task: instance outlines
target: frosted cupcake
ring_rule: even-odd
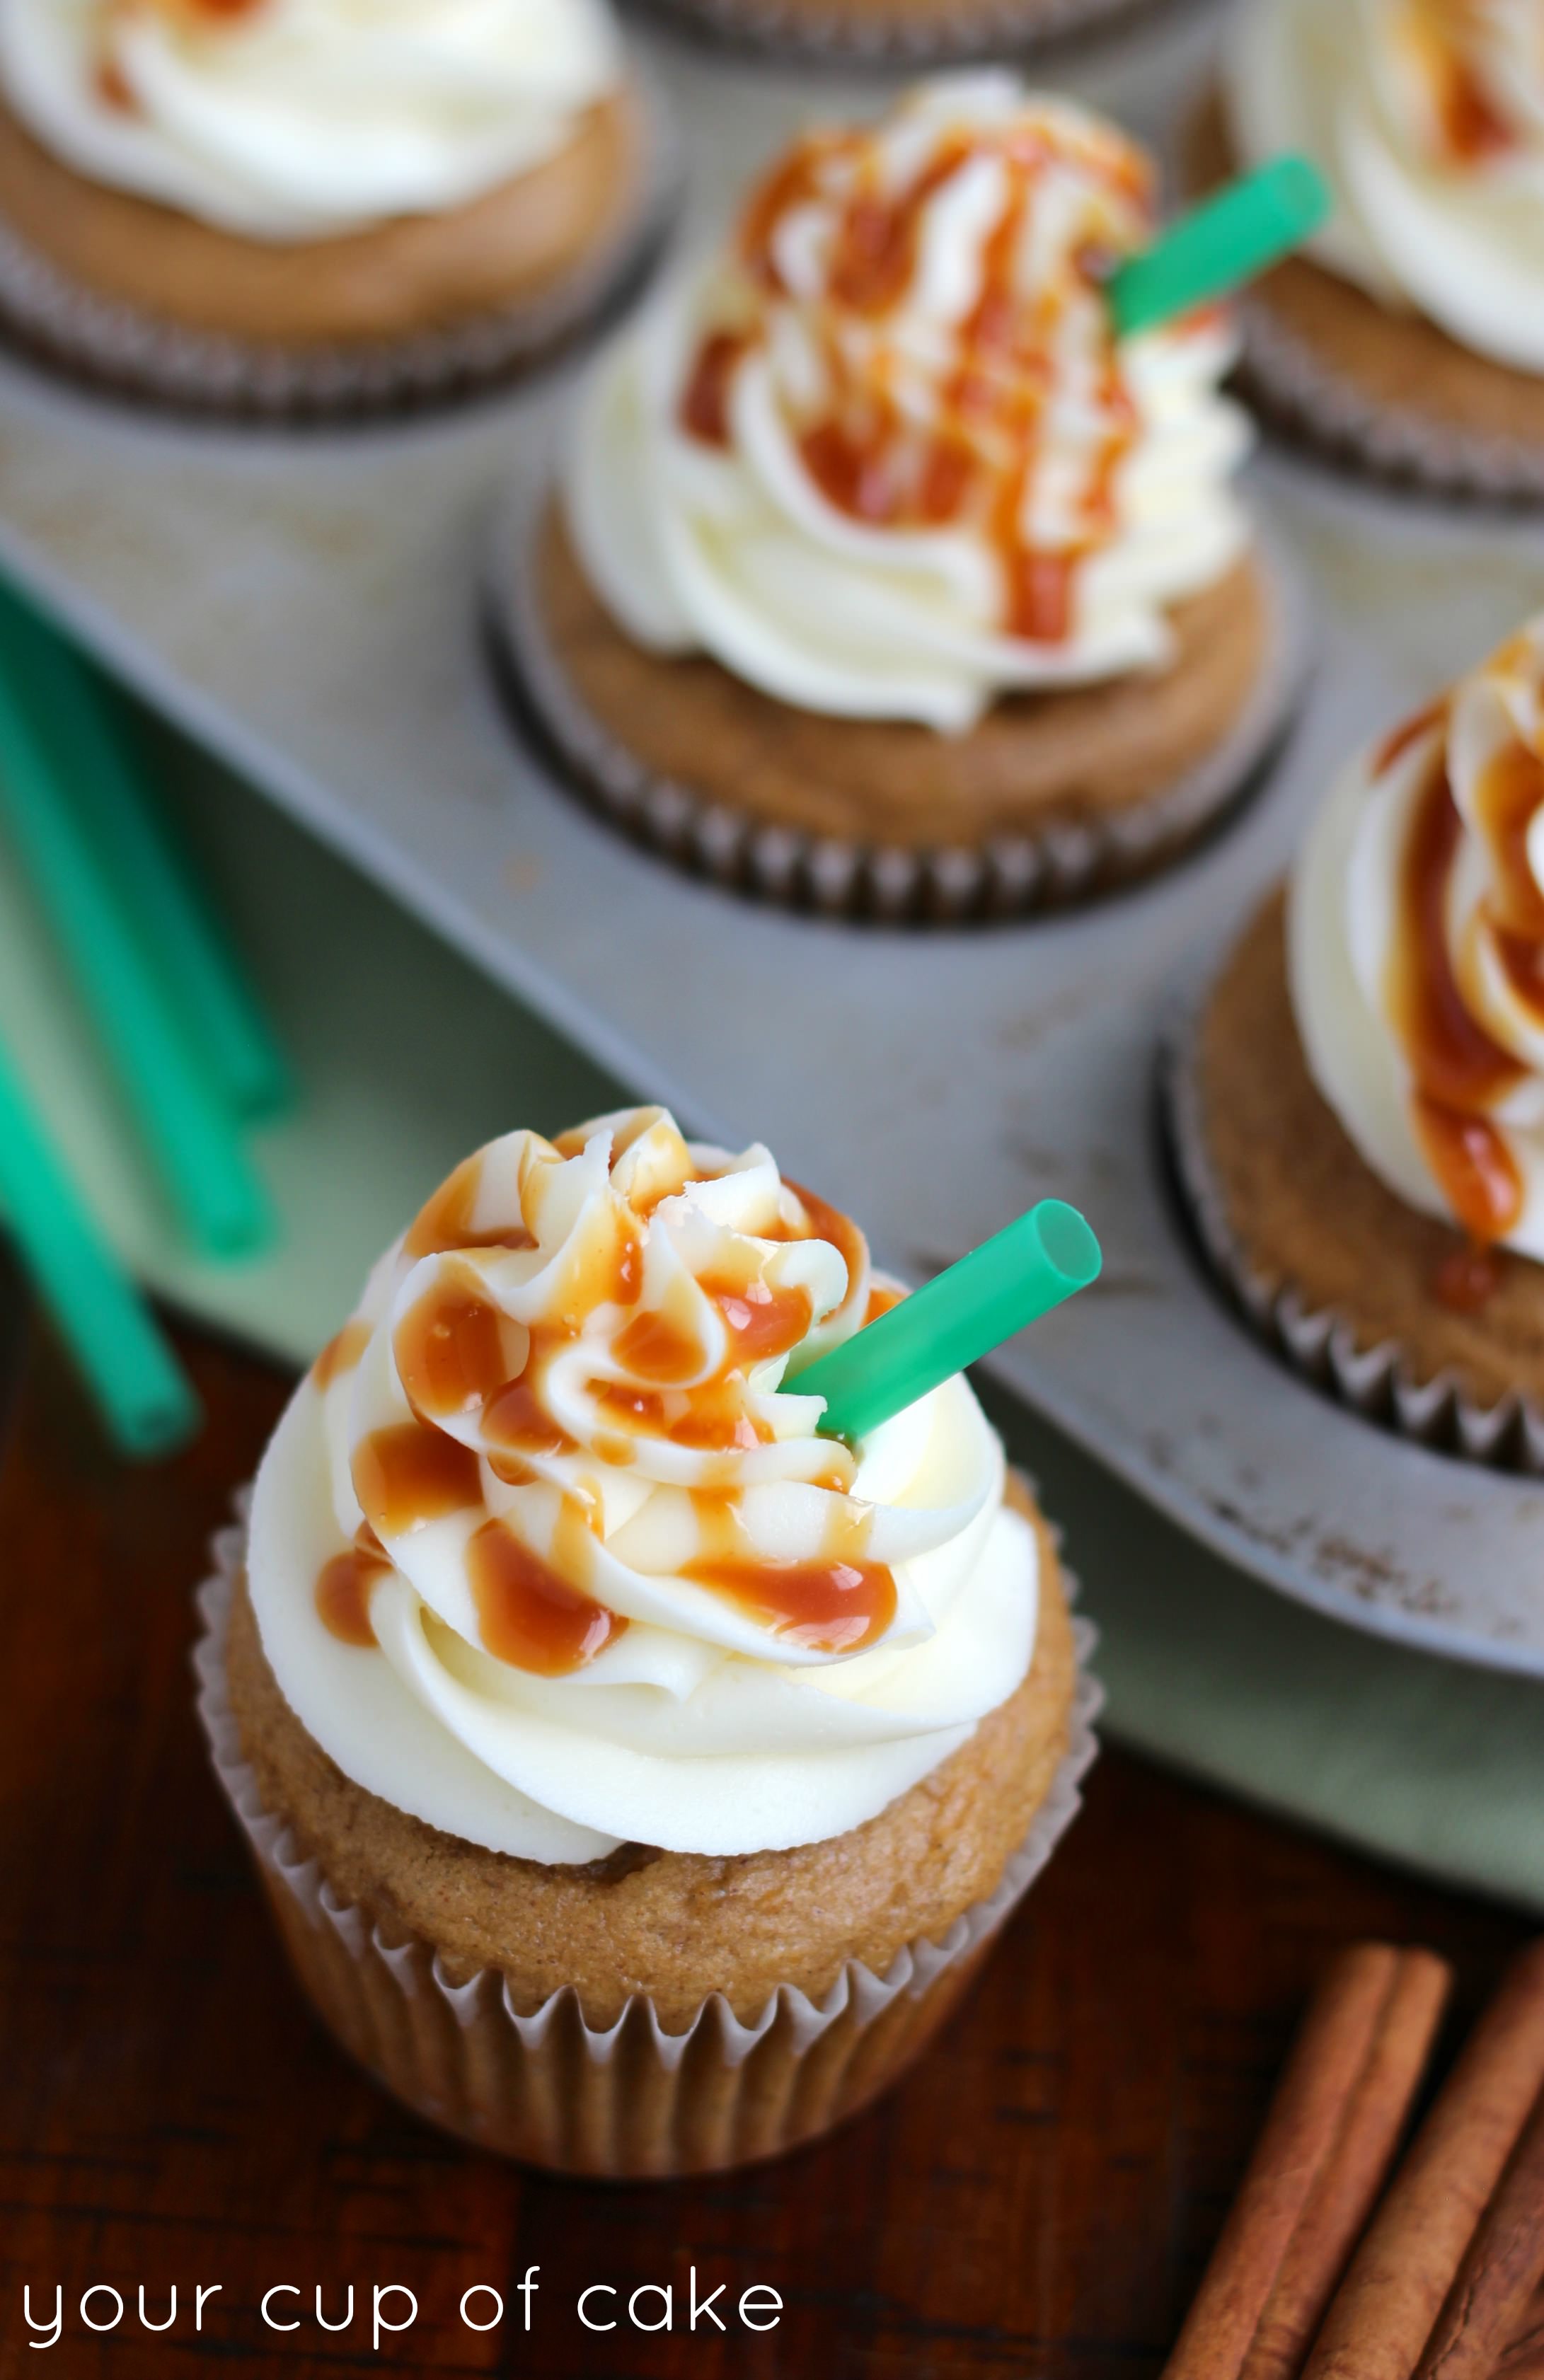
[[[1178,1095],[1179,1153],[1209,1245],[1250,1307],[1293,1357],[1356,1404],[1412,1433],[1500,1463],[1544,1466],[1544,616],[1538,617],[1439,701],[1353,762],[1330,795],[1303,849],[1284,904],[1274,898],[1247,930],[1212,993]]]
[[[1405,470],[1430,483],[1497,493],[1544,494],[1544,43],[1536,0],[1247,0],[1228,48],[1223,107],[1205,136],[1210,175],[1287,146],[1310,153],[1332,183],[1338,206],[1307,251],[1271,273],[1249,300],[1250,367],[1260,391],[1313,431],[1380,468]]]
[[[798,1393],[796,1369],[890,1301],[854,1223],[784,1180],[763,1147],[736,1155],[687,1143],[663,1111],[644,1108],[547,1140],[517,1131],[463,1164],[373,1270],[358,1311],[296,1393],[259,1470],[249,1523],[207,1596],[202,1702],[222,1778],[251,1836],[297,1973],[343,2044],[415,2108],[490,2146],[561,2168],[622,2175],[692,2171],[772,2154],[833,2123],[885,2085],[938,2024],[1075,1808],[1090,1713],[1053,1542],[961,1377],[852,1446],[816,1434],[821,1400]]]
[[[1017,53],[1138,11],[1146,0],[657,0],[663,11],[706,27],[736,43],[751,43],[790,56],[922,65]]]
[[[0,0],[0,310],[15,329],[80,368],[173,399],[248,407],[356,406],[429,393],[498,370],[553,338],[595,304],[637,244],[651,204],[644,121],[604,0]]]
[[[1100,275],[1152,235],[1150,161],[1112,125],[1001,74],[921,85],[875,125],[809,135],[752,190],[729,245],[646,313],[592,375],[558,500],[515,541],[507,610],[517,672],[541,723],[580,781],[633,830],[724,879],[789,900],[883,914],[1007,911],[1096,889],[1166,859],[1235,794],[1283,716],[1282,645],[1274,606],[1234,482],[1248,431],[1218,386],[1234,354],[1232,330],[1215,310],[1118,341]]]

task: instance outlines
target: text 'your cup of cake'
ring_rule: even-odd
[[[882,2090],[934,2031],[1075,1812],[1095,1703],[1053,1539],[960,1373],[1015,1258],[1022,1320],[1092,1278],[1098,1245],[1071,1208],[1040,1208],[911,1300],[874,1275],[857,1226],[784,1177],[763,1146],[735,1154],[686,1142],[665,1111],[643,1108],[559,1136],[516,1131],[462,1164],[372,1270],[359,1308],[291,1400],[205,1597],[201,1705],[223,1784],[246,1828],[298,1976],[342,2043],[417,2110],[491,2147],[565,2170],[662,2176],[765,2157],[824,2130]],[[866,1351],[908,1371],[881,1399]],[[932,1367],[918,1364],[918,1314],[932,1334]],[[941,1303],[968,1335],[937,1327]]]
[[[1211,991],[1191,1048],[1177,1053],[1173,1112],[1182,1174],[1209,1249],[1247,1306],[1294,1361],[1358,1408],[1418,1439],[1508,1466],[1544,1470],[1544,618],[1533,621],[1433,704],[1351,762],[1319,810],[1283,899],[1275,895],[1248,928]]]
[[[1227,315],[1203,306],[1125,333],[1111,300],[1112,274],[1154,239],[1155,169],[1145,153],[1108,121],[995,73],[918,86],[877,122],[810,133],[754,186],[728,240],[633,324],[591,374],[557,493],[513,534],[500,604],[524,698],[571,773],[628,830],[725,881],[795,904],[880,916],[991,915],[1086,893],[1155,868],[1235,796],[1281,725],[1291,679],[1281,608],[1234,481],[1249,440],[1246,419],[1219,391],[1235,350]]]
[[[1250,376],[1257,394],[1320,441],[1435,487],[1537,498],[1544,494],[1544,38],[1536,0],[1246,0],[1229,38],[1222,92],[1197,136],[1195,164],[1203,180],[1285,146],[1309,153],[1331,183],[1337,205],[1303,256],[1283,264],[1252,295],[1246,309]]]
[[[629,69],[606,0],[0,0],[0,321],[58,361],[142,395],[234,411],[315,413],[397,406],[477,383],[540,352],[594,309],[639,255],[656,228],[664,188],[657,131]]]

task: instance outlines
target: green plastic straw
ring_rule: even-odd
[[[1106,286],[1119,335],[1128,336],[1241,286],[1302,242],[1324,220],[1331,206],[1331,193],[1319,171],[1305,157],[1289,153],[1242,178],[1180,219],[1146,250],[1119,266]]]
[[[69,806],[55,788],[54,770],[8,666],[0,666],[0,821],[6,822],[184,1228],[200,1252],[220,1259],[255,1253],[273,1236],[273,1211],[237,1137],[236,1122],[210,1083],[152,973]]]
[[[10,664],[14,683],[25,688],[34,716],[46,721],[46,738],[63,795],[70,803],[187,1034],[196,1042],[220,1091],[239,1115],[253,1119],[277,1113],[293,1097],[289,1069],[215,918],[167,834],[142,777],[114,696],[95,672],[15,593],[0,585],[0,655]]]
[[[1077,1209],[1060,1200],[1046,1200],[784,1384],[797,1393],[825,1397],[821,1433],[852,1440],[860,1439],[1092,1281],[1101,1268],[1100,1247],[1092,1231]]]
[[[144,1460],[167,1452],[194,1434],[202,1416],[191,1385],[151,1313],[92,1224],[47,1139],[0,1045],[0,1207],[14,1233],[22,1261],[71,1351],[115,1444],[127,1454]]]

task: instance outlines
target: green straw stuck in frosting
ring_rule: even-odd
[[[976,1250],[784,1384],[796,1393],[823,1396],[827,1407],[819,1427],[823,1435],[858,1440],[1091,1282],[1101,1269],[1100,1245],[1082,1215],[1067,1203],[1052,1199],[1040,1202]]]
[[[1236,290],[1303,242],[1327,218],[1332,200],[1323,176],[1306,156],[1288,154],[1278,158],[1226,188],[1171,225],[1149,249],[1119,266],[1106,285],[1118,335],[1128,336]]]

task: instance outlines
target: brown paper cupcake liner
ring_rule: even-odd
[[[1166,5],[1168,0],[976,0],[976,5],[939,6],[929,18],[874,0],[866,7],[826,17],[784,0],[655,0],[659,13],[725,43],[805,61],[920,67],[1021,55]]]
[[[125,396],[188,411],[262,421],[325,421],[402,413],[473,394],[546,361],[591,321],[611,311],[647,273],[670,228],[684,181],[681,163],[657,93],[646,86],[640,94],[644,115],[644,164],[637,205],[574,273],[541,296],[409,337],[377,342],[282,346],[183,328],[71,280],[0,218],[0,324],[15,342],[56,368]]]
[[[1162,1038],[1161,1056],[1162,1111],[1174,1179],[1203,1254],[1221,1282],[1266,1342],[1308,1381],[1365,1418],[1427,1448],[1511,1472],[1544,1475],[1544,1410],[1516,1390],[1487,1407],[1474,1402],[1449,1369],[1422,1375],[1404,1345],[1393,1337],[1366,1347],[1350,1318],[1333,1309],[1311,1305],[1295,1284],[1262,1274],[1234,1230],[1207,1145],[1198,1064],[1198,1035],[1214,978],[1210,975],[1202,993],[1178,1006]]]
[[[1295,579],[1268,545],[1261,549],[1272,620],[1266,661],[1239,721],[1204,761],[1162,793],[1109,816],[989,838],[973,845],[921,847],[874,844],[762,822],[650,770],[585,708],[557,657],[542,618],[534,566],[537,534],[549,491],[537,480],[513,496],[498,527],[490,578],[490,616],[496,647],[518,712],[563,764],[564,778],[628,835],[689,871],[733,890],[784,906],[866,922],[954,925],[1006,918],[1081,902],[1149,873],[1193,841],[1249,789],[1286,731],[1307,669],[1306,613]]]
[[[1088,1621],[1073,1622],[1079,1669],[1067,1748],[1032,1827],[992,1896],[960,1915],[939,1944],[920,1938],[903,1948],[883,1977],[854,1960],[819,2003],[788,1985],[774,1991],[754,2024],[739,2021],[721,1994],[711,1995],[685,2031],[666,2032],[648,1998],[636,1994],[609,2029],[590,2028],[570,1986],[529,2013],[517,2011],[494,1970],[453,1981],[423,1940],[393,1940],[334,1893],[316,1860],[303,1857],[286,1824],[266,1810],[227,1701],[225,1632],[247,1540],[244,1524],[218,1533],[213,1549],[216,1568],[197,1597],[204,1629],[194,1655],[200,1714],[219,1782],[248,1838],[296,1975],[335,2035],[371,2074],[416,2111],[480,2145],[550,2169],[622,2180],[712,2171],[783,2154],[854,2114],[897,2077],[952,2010],[1009,1914],[1042,1867],[1080,1805],[1079,1783],[1098,1750],[1091,1728],[1103,1696],[1085,1667],[1096,1638]]]
[[[1258,407],[1308,441],[1380,478],[1417,484],[1432,492],[1497,501],[1544,501],[1544,445],[1492,436],[1441,423],[1416,407],[1380,406],[1272,313],[1266,299],[1246,298],[1240,305],[1246,343],[1241,377]]]

